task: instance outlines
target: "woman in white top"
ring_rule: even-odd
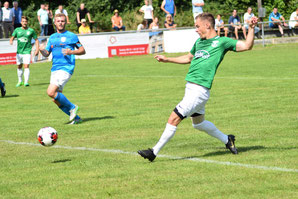
[[[150,25],[149,29],[150,29],[154,30],[159,29],[158,19],[156,16],[153,21]]]

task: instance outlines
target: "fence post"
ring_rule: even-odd
[[[265,46],[265,42],[264,29],[264,23],[262,21],[262,40],[263,48]]]

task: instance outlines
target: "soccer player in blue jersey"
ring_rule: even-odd
[[[77,114],[79,107],[68,100],[62,93],[62,91],[66,83],[68,82],[72,75],[75,67],[75,55],[85,55],[85,50],[78,38],[74,33],[65,30],[66,22],[66,16],[63,14],[56,14],[55,17],[54,23],[56,27],[57,33],[51,35],[48,41],[46,48],[42,46],[40,47],[40,51],[43,56],[48,57],[52,52],[52,60],[51,77],[50,84],[47,90],[48,96],[52,98],[59,108],[65,113],[70,116],[70,124],[77,124],[82,122],[82,120]]]

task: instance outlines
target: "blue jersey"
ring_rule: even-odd
[[[71,74],[73,74],[73,73],[75,66],[75,55],[63,55],[62,49],[68,49],[73,50],[82,46],[79,41],[78,36],[73,33],[68,31],[64,31],[66,32],[52,34],[49,39],[47,44],[46,49],[48,52],[52,52],[52,62],[53,62],[51,71],[63,70]]]

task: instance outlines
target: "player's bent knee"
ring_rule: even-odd
[[[199,131],[204,131],[205,129],[203,124],[205,120],[197,124],[194,124],[193,122],[192,126],[196,129],[201,130]]]
[[[55,97],[56,92],[54,90],[48,89],[47,92],[48,96],[52,98],[56,98]]]

